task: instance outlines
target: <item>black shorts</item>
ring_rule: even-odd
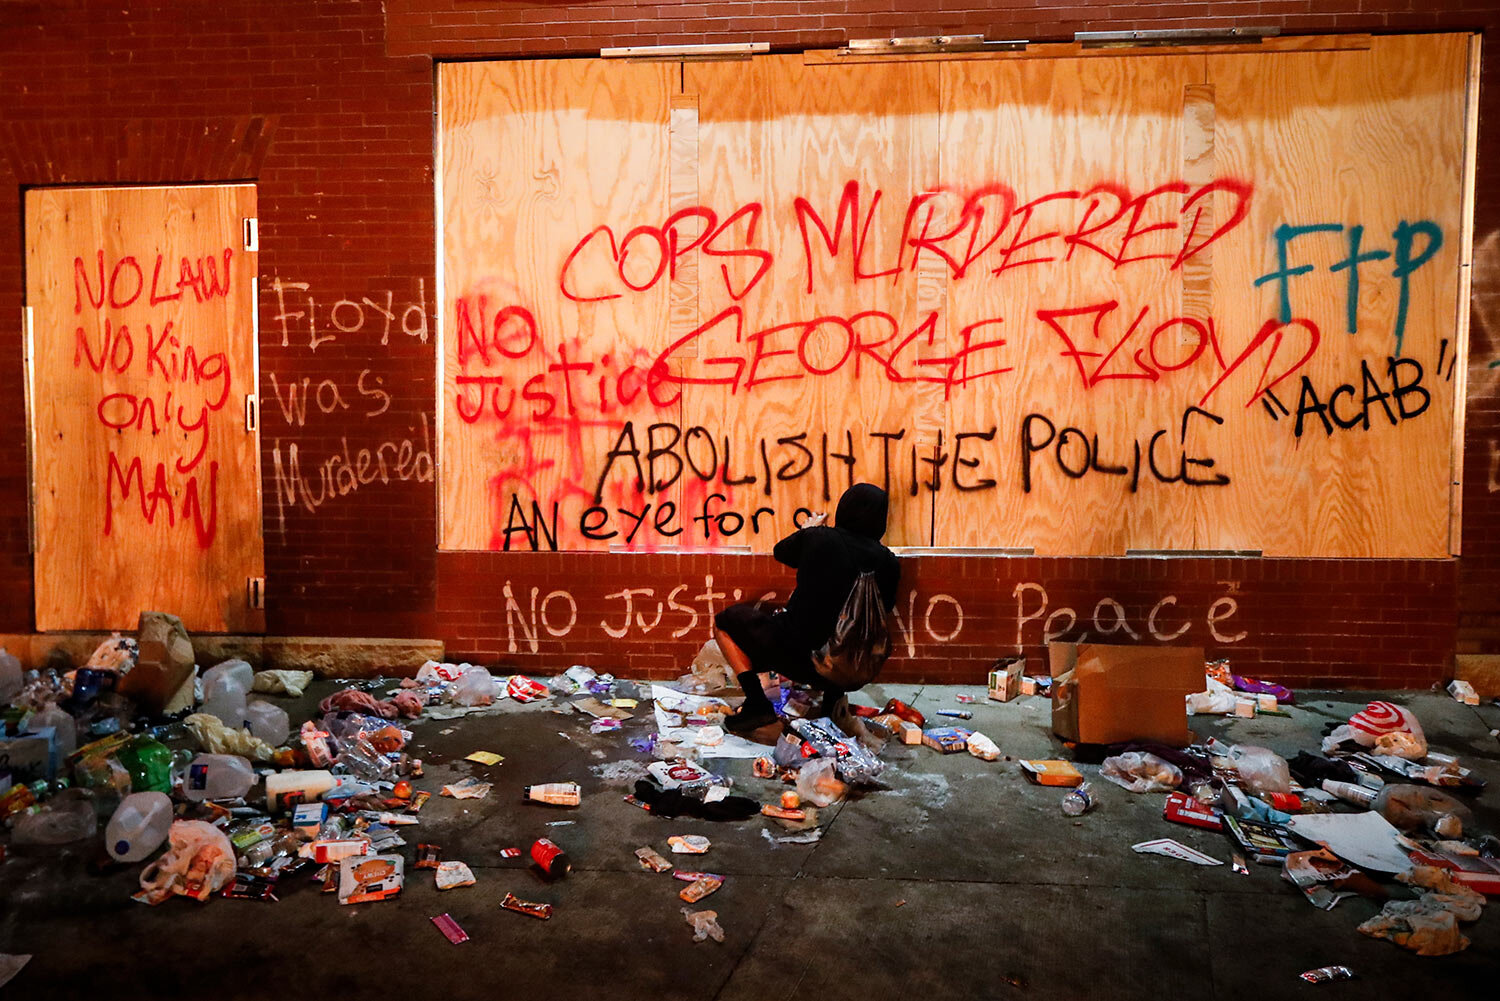
[[[759,672],[773,671],[797,682],[814,685],[824,684],[813,668],[810,651],[796,649],[787,643],[779,619],[782,613],[780,608],[749,602],[744,602],[726,607],[715,616],[715,626],[727,635],[749,658],[753,670]]]

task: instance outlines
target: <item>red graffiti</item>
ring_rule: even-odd
[[[105,251],[97,250],[95,278],[91,279],[83,257],[76,257],[74,263],[75,297],[75,314],[83,311],[85,303],[96,310],[103,309],[107,298],[109,308],[120,309],[133,305],[147,288],[144,272],[135,256],[123,256],[114,262],[106,280]],[[191,290],[196,304],[215,298],[227,298],[230,290],[230,262],[233,255],[232,247],[222,249],[222,265],[213,253],[193,259],[181,256],[177,280],[173,284],[169,274],[165,288],[172,291],[163,291],[161,272],[165,256],[158,252],[153,265],[148,300],[151,306],[180,299],[185,290]]]
[[[109,537],[113,530],[117,489],[121,503],[130,499],[133,483],[142,516],[148,524],[154,524],[159,513],[165,510],[169,527],[175,527],[179,519],[185,524],[191,523],[198,546],[202,549],[210,548],[216,535],[217,487],[218,461],[210,461],[208,466],[207,509],[206,516],[197,476],[189,477],[183,491],[179,510],[174,507],[174,499],[169,483],[166,463],[156,462],[150,491],[146,489],[141,458],[135,456],[125,468],[114,451],[110,450],[107,457],[106,496],[104,534]]]

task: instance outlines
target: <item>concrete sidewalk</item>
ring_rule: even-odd
[[[141,866],[99,878],[84,869],[98,842],[57,850],[13,849],[0,869],[0,952],[35,954],[6,997],[427,998],[853,999],[1199,999],[1476,997],[1493,992],[1500,972],[1500,913],[1463,928],[1474,944],[1456,957],[1422,958],[1354,930],[1379,908],[1359,898],[1319,912],[1281,878],[1279,867],[1253,865],[1249,876],[1130,851],[1135,842],[1169,836],[1228,862],[1224,836],[1161,820],[1161,794],[1136,796],[1095,777],[1096,809],[1074,821],[1058,810],[1063,791],[1029,785],[1016,765],[889,743],[882,784],[825,811],[824,839],[811,845],[773,845],[761,832],[787,833],[764,817],[733,824],[656,817],[622,801],[626,788],[606,782],[612,762],[648,762],[626,740],[652,728],[648,710],[614,733],[590,735],[587,717],[508,703],[465,719],[417,721],[413,749],[428,765],[416,787],[434,792],[418,827],[403,828],[409,877],[401,897],[346,907],[301,878],[285,886],[278,902],[172,900],[154,909],[130,901]],[[1013,758],[1068,756],[1050,732],[1049,704],[1038,698],[991,704],[978,687],[873,686],[854,700],[879,705],[896,696],[930,714],[964,691],[980,696],[972,722]],[[1433,749],[1457,755],[1483,779],[1500,782],[1500,707],[1467,708],[1436,694],[1392,693],[1391,698],[1417,712]],[[1344,720],[1375,694],[1303,692],[1289,719],[1197,717],[1198,733],[1268,746],[1285,755],[1316,748],[1325,723]],[[694,944],[677,893],[686,884],[642,870],[632,852],[648,843],[667,855],[667,836],[692,832],[713,839],[708,855],[668,857],[681,866],[728,875],[722,890],[696,906],[717,911],[727,940]],[[439,893],[428,872],[409,868],[417,841],[434,843],[475,871],[477,886]],[[573,875],[551,885],[500,850],[552,837],[575,859]],[[521,804],[521,786],[562,779],[583,784],[584,805],[572,810]],[[734,777],[738,791],[768,803],[783,787],[752,776],[749,760],[713,760],[708,765]],[[435,795],[443,784],[471,774],[495,783],[486,800],[458,801]],[[498,907],[506,892],[557,906],[551,921],[535,921]],[[1360,979],[1313,988],[1296,978],[1301,970],[1347,964]],[[1500,832],[1493,787],[1473,801],[1477,831]],[[282,700],[296,726],[334,686],[322,682],[302,700]],[[468,932],[471,941],[454,947],[428,921],[446,911]],[[493,768],[461,760],[481,748],[506,756]]]

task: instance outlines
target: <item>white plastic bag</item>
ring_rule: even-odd
[[[1351,739],[1363,747],[1375,749],[1379,753],[1393,755],[1408,760],[1421,760],[1427,755],[1427,743],[1421,726],[1413,713],[1390,702],[1376,701],[1368,704],[1365,709],[1353,715],[1347,724],[1336,728],[1323,742],[1322,748],[1326,752],[1333,750],[1340,743]]]
[[[480,666],[471,666],[454,684],[451,694],[451,700],[454,704],[464,706],[480,706],[489,705],[494,702],[495,694],[493,680],[487,669]]]
[[[168,831],[168,849],[141,873],[140,883],[149,903],[158,903],[174,893],[202,901],[221,889],[235,873],[235,855],[228,838],[216,827],[203,821],[175,821]]]
[[[1132,751],[1104,759],[1101,768],[1101,776],[1133,793],[1172,791],[1180,785],[1183,777],[1180,769],[1154,754]]]

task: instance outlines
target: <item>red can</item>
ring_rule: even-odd
[[[550,878],[560,878],[571,872],[571,860],[557,845],[548,839],[544,838],[535,841],[529,851],[534,863]]]
[[[1302,802],[1299,796],[1292,793],[1285,793],[1273,792],[1268,794],[1267,800],[1273,808],[1284,812],[1293,813],[1299,812],[1302,808]]]

